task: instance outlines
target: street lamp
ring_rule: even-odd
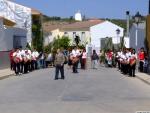
[[[138,25],[141,21],[142,17],[139,12],[137,12],[134,17],[134,20],[136,24],[136,28],[135,39],[135,44],[137,50],[138,40]]]
[[[130,19],[130,12],[128,11],[126,11],[126,15],[127,23],[127,27],[125,28],[127,28],[126,32],[126,36],[129,37],[129,31]]]
[[[117,49],[119,49],[119,43],[118,39],[121,37],[119,37],[120,31],[119,27],[117,30],[116,28],[117,40],[117,45],[118,45]]]

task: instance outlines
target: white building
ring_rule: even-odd
[[[120,43],[120,37],[123,37],[124,35],[124,29],[119,26],[116,26],[118,25],[111,23],[113,22],[105,21],[103,22],[98,24],[91,27],[90,26],[91,39],[91,43],[94,49],[98,50],[101,49],[101,40],[104,38],[111,37],[114,44],[116,44]],[[116,32],[116,30],[119,29],[120,31],[118,35]]]
[[[92,45],[92,49],[96,49],[98,53],[101,48],[101,39],[108,37],[111,37],[113,39],[113,43],[115,44],[120,43],[120,37],[123,37],[124,35],[123,30],[124,32],[124,29],[108,21],[101,20],[95,19],[91,20],[79,22],[77,22],[70,24],[60,26],[50,25],[49,25],[46,27],[45,28],[47,32],[49,32],[51,39],[53,39],[57,37],[59,35],[60,37],[64,35],[64,36],[68,36],[71,40],[71,45],[75,45],[75,39],[77,35],[80,39],[80,45],[82,45],[86,46],[91,44]],[[120,31],[119,35],[118,33],[117,35],[116,31],[118,28]],[[46,41],[50,40],[48,37]]]
[[[89,44],[90,44],[91,40],[91,33],[90,29],[91,27],[104,22],[102,21],[104,20],[100,20],[96,19],[94,20],[90,20],[86,21],[78,22],[68,25],[66,25],[62,27],[62,31],[63,31],[65,36],[66,34],[72,41],[72,43],[70,44],[74,45],[75,43],[75,41],[74,41],[77,35],[79,37],[81,42],[79,43],[84,45]]]
[[[32,38],[32,28],[31,30],[32,25],[31,18],[32,20],[31,15],[31,8],[26,7],[22,5],[17,4],[8,0],[0,0],[0,16],[8,19],[15,23],[16,23],[14,27],[17,28],[25,29],[27,32],[26,36],[28,44],[29,42],[30,44],[32,40],[31,36]]]

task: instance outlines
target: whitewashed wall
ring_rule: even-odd
[[[79,36],[82,44],[89,43],[90,39],[90,32],[89,31],[64,31],[65,34],[65,32],[68,33],[64,35],[69,37],[71,41],[71,45],[74,44],[75,44],[74,41],[75,35]],[[84,32],[84,36],[83,33]],[[74,33],[75,33],[75,34],[74,35]]]
[[[92,46],[96,49],[100,49],[101,47],[100,42],[102,37],[103,38],[109,37],[116,38],[116,40],[114,38],[115,43],[117,43],[116,41],[120,42],[119,41],[118,39],[117,41],[117,37],[119,40],[119,37],[123,37],[124,33],[123,34],[124,29],[108,21],[106,21],[104,22],[91,27],[90,29],[91,35],[91,42]],[[116,30],[119,29],[120,29],[120,32],[119,36],[117,35]]]

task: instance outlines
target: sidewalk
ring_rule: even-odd
[[[0,80],[7,78],[13,75],[14,75],[14,71],[11,71],[10,68],[5,68],[7,69],[0,69]]]
[[[142,73],[138,72],[135,74],[137,78],[150,85],[150,75],[146,73]]]

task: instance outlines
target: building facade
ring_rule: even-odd
[[[107,38],[112,38],[112,40],[113,44],[117,44],[120,43],[120,38],[124,36],[124,29],[119,26],[116,25],[108,21],[104,21],[103,23],[98,24],[91,27],[90,28],[91,39],[91,43],[94,49],[96,49],[98,52],[101,48],[102,50],[103,45],[102,47],[103,43],[103,40]],[[116,30],[119,29],[120,31],[118,35],[116,31]]]
[[[143,23],[139,23],[138,25],[134,23],[131,27],[130,30],[130,34],[129,43],[130,47],[135,48],[137,50],[138,50],[142,47],[146,48],[145,47],[146,33],[146,24],[144,21]]]
[[[0,0],[0,16],[4,17],[16,23],[15,26],[15,27],[23,29],[26,29],[27,31],[27,42],[30,43],[31,43],[32,39],[31,36],[32,38],[32,28],[31,30],[32,24],[32,19],[31,8],[26,7],[22,5],[20,5],[16,3],[12,2],[8,0]]]

